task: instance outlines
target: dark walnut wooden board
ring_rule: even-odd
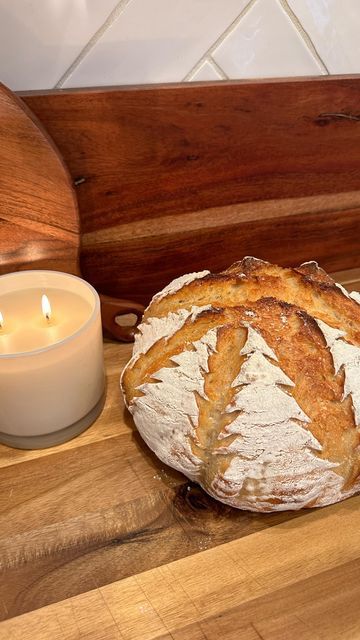
[[[23,99],[41,121],[61,152],[76,186],[82,229],[81,267],[83,274],[101,293],[147,303],[151,295],[175,277],[187,272],[205,269],[218,271],[247,254],[289,266],[314,258],[328,271],[360,267],[360,76],[209,83],[71,90],[22,94]]]
[[[184,477],[161,464],[141,441],[124,407],[119,388],[119,375],[131,352],[131,345],[105,343],[108,386],[107,401],[103,413],[94,425],[79,437],[61,446],[39,451],[21,451],[0,446],[0,559],[2,570],[0,584],[0,640],[220,640],[356,639],[360,637],[359,601],[360,597],[360,496],[324,509],[295,513],[255,514],[234,510],[213,500]],[[360,289],[360,269],[336,275],[350,289]]]
[[[53,142],[36,117],[22,101],[0,83],[0,275],[14,270],[43,268],[67,271],[75,274],[79,273],[80,223],[77,201],[69,173]]]

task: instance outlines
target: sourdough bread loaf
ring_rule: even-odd
[[[246,258],[218,275],[206,271],[186,275],[175,280],[154,297],[146,311],[136,337],[132,358],[123,372],[122,385],[126,404],[143,439],[161,460],[200,484],[210,495],[234,507],[265,512],[327,505],[351,496],[360,489],[360,301],[358,293],[349,294],[312,261],[297,268],[283,268],[252,258]]]

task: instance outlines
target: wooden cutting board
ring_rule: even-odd
[[[140,439],[123,404],[119,388],[119,375],[131,352],[131,345],[107,343],[105,348],[108,383],[107,401],[102,415],[90,429],[74,440],[54,448],[38,451],[21,451],[0,446],[0,559],[2,570],[0,585],[0,640],[199,640],[273,640],[356,639],[360,637],[359,601],[360,597],[360,496],[324,509],[295,513],[255,514],[232,509],[214,500],[180,474],[167,468],[155,458]],[[360,289],[360,271],[354,270],[337,278],[351,289]]]
[[[79,273],[80,224],[77,202],[69,173],[55,145],[36,117],[25,104],[0,82],[0,274],[21,269],[43,268],[60,270],[75,274]]]
[[[360,159],[359,76],[335,77],[255,80],[44,91],[23,94],[23,99],[40,120],[62,153],[76,187],[82,228],[81,269],[84,277],[103,293],[147,304],[154,293],[183,273],[204,270],[219,272],[247,254],[285,266],[294,266],[313,258],[328,272],[360,266]]]

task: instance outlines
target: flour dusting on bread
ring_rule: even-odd
[[[210,356],[216,349],[217,329],[211,329],[200,339],[191,344],[188,348],[172,357],[168,367],[164,367],[152,374],[151,382],[140,385],[137,390],[141,393],[130,405],[129,409],[143,438],[163,462],[167,463],[186,474],[192,479],[196,479],[202,462],[193,452],[191,447],[192,441],[196,440],[196,430],[199,418],[199,411],[196,399],[196,393],[205,398],[204,385],[204,373],[208,372],[208,360]]]
[[[286,392],[286,386],[294,387],[294,383],[278,366],[271,363],[267,358],[278,359],[259,334],[248,325],[248,338],[240,354],[247,353],[247,358],[232,386],[241,386],[230,406],[225,410],[229,413],[237,412],[238,416],[227,426],[226,431],[219,434],[219,439],[225,438],[231,434],[238,434],[228,447],[223,446],[216,451],[222,455],[230,453],[236,454],[224,474],[218,474],[213,481],[213,490],[221,490],[223,499],[229,504],[247,509],[254,501],[254,493],[256,489],[256,500],[263,505],[268,504],[275,496],[275,489],[280,475],[288,478],[282,492],[282,509],[301,508],[320,494],[329,479],[327,471],[336,465],[318,457],[315,452],[321,450],[321,446],[306,425],[310,420],[290,394]],[[343,484],[343,480],[336,473],[337,491]],[[313,490],[315,481],[319,492]]]
[[[344,370],[345,378],[343,399],[350,395],[352,399],[355,422],[358,427],[360,427],[360,348],[349,343],[344,340],[344,332],[333,328],[321,321],[317,320],[318,325],[322,332],[329,348],[333,359],[335,374],[339,374],[338,373],[342,367]]]
[[[349,295],[351,299],[352,299],[359,304],[360,304],[360,292],[356,291],[351,291]]]
[[[351,297],[349,293],[341,284],[337,283],[335,283],[336,287],[348,298],[350,298]]]
[[[161,460],[197,482],[212,496],[237,508],[263,512],[324,506],[346,498],[360,490],[360,293],[348,293],[341,285],[337,285],[315,262],[304,263],[297,268],[283,268],[249,256],[219,274],[202,271],[177,278],[151,300],[137,335],[132,358],[123,372],[122,381],[126,403],[144,440]]]
[[[172,295],[181,290],[184,286],[189,284],[195,280],[200,279],[211,273],[207,270],[203,270],[205,271],[189,273],[179,277],[170,282],[167,286],[154,296],[152,301],[158,301],[167,296],[168,295]]]
[[[164,317],[159,318],[155,317],[148,318],[148,321],[143,323],[138,326],[138,332],[135,337],[133,356],[138,356],[147,352],[155,343],[161,339],[170,337],[176,333],[185,323],[190,316],[193,320],[199,314],[204,311],[211,309],[211,305],[201,307],[193,306],[190,310],[182,309],[175,313],[171,312]]]

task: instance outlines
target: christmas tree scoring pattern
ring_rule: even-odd
[[[218,328],[211,329],[200,339],[192,343],[189,348],[170,358],[170,366],[162,368],[152,375],[152,381],[137,387],[142,395],[136,398],[129,408],[134,417],[138,428],[143,438],[161,460],[195,480],[202,461],[194,455],[191,445],[196,439],[196,429],[199,423],[199,410],[196,398],[196,393],[206,400],[204,388],[205,381],[204,375],[209,372],[208,359],[216,349]]]
[[[333,359],[335,374],[336,376],[343,367],[345,378],[343,400],[350,395],[352,400],[355,423],[356,427],[360,429],[360,348],[347,342],[344,340],[345,332],[330,326],[320,320],[316,320],[319,327],[322,332]]]
[[[237,416],[219,435],[219,440],[223,440],[223,446],[217,450],[219,454],[234,454],[229,466],[224,474],[215,478],[213,487],[217,494],[222,492],[224,498],[233,498],[236,494],[246,503],[257,502],[263,504],[274,498],[274,489],[281,485],[281,496],[286,510],[296,500],[299,504],[299,508],[320,493],[327,471],[332,475],[326,479],[333,484],[342,484],[343,479],[329,470],[336,465],[328,461],[320,459],[315,452],[321,452],[321,445],[308,429],[304,426],[310,422],[309,418],[301,409],[294,398],[285,388],[295,387],[293,382],[276,363],[278,359],[259,332],[247,324],[247,339],[240,353],[246,359],[232,385],[236,390],[235,396],[226,410],[229,413],[236,412]],[[230,437],[231,443],[226,446],[226,439]]]
[[[230,393],[230,384],[222,391],[220,381],[218,398],[227,397],[223,405],[212,406],[205,390],[210,357],[222,348],[218,333],[221,326],[208,330],[200,339],[185,345],[183,351],[170,357],[166,365],[151,375],[149,380],[137,388],[140,393],[129,407],[144,440],[162,461],[179,470],[193,480],[202,481],[204,464],[209,473],[209,455],[216,463],[212,468],[213,480],[206,480],[206,489],[216,497],[234,506],[262,510],[302,508],[316,500],[325,504],[342,495],[344,477],[334,471],[337,464],[320,457],[322,447],[308,427],[310,419],[301,408],[292,393],[294,382],[281,368],[277,357],[260,332],[247,322],[242,322],[247,333],[245,343],[240,352],[242,363],[239,371],[234,370]],[[347,377],[345,392],[353,395],[354,365],[354,347],[341,340],[343,333],[328,327],[327,334],[333,353],[335,368],[347,364]],[[207,445],[198,440],[199,428],[210,429],[210,438]],[[211,426],[202,422],[207,411],[218,417]],[[201,413],[199,406],[207,406],[205,413]]]

